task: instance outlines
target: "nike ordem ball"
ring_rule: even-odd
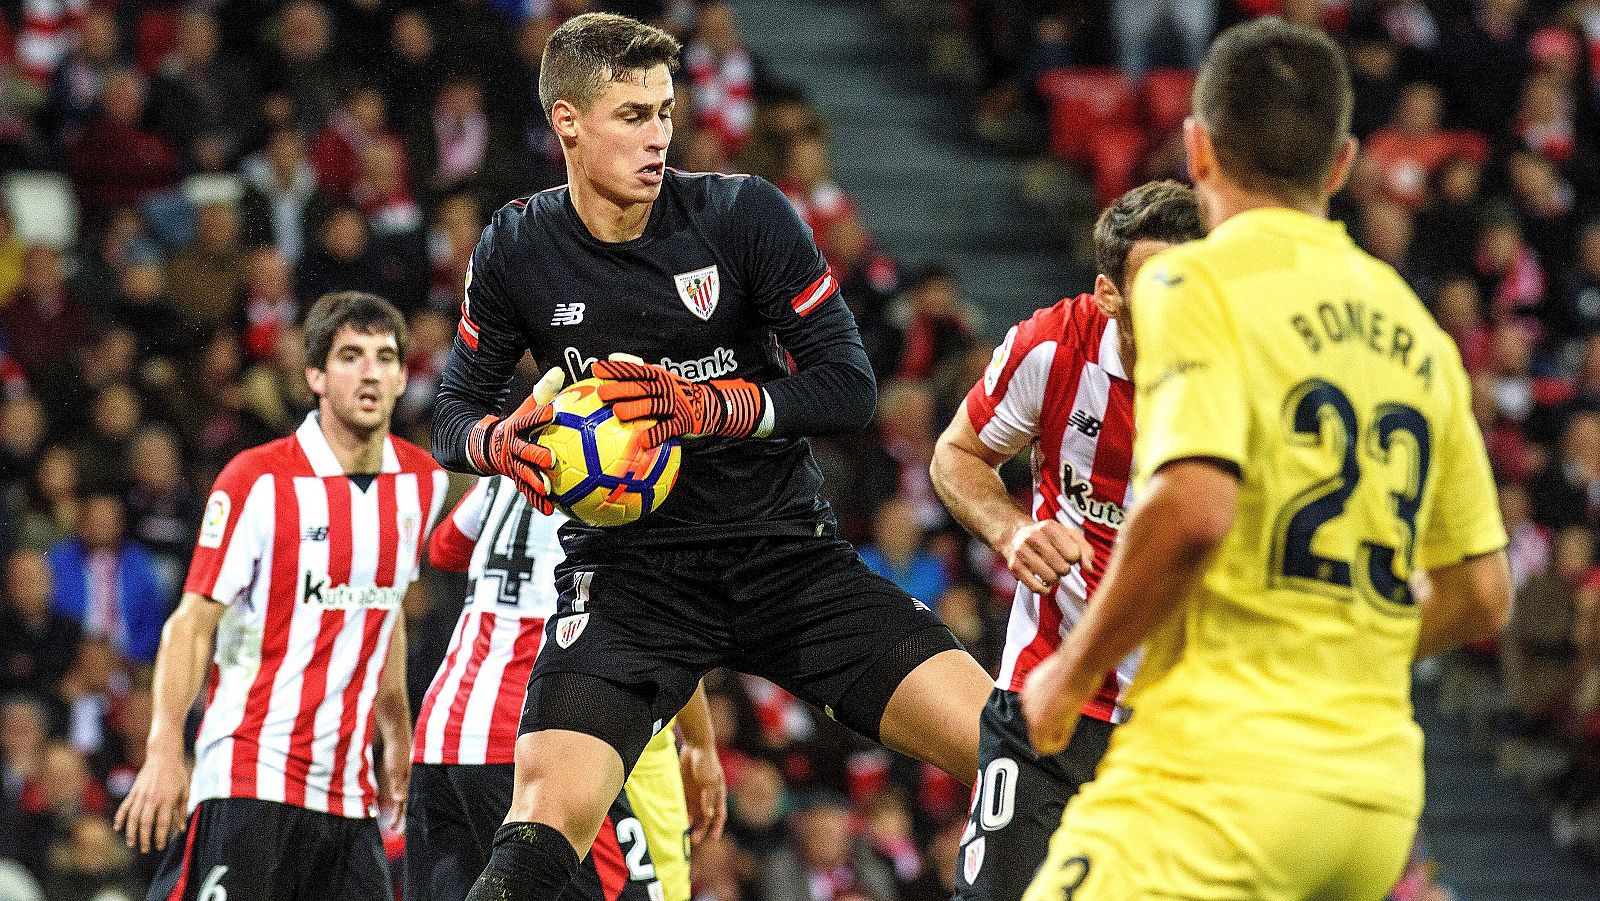
[[[603,380],[592,378],[577,382],[559,393],[551,402],[556,418],[537,433],[535,442],[551,450],[555,460],[548,474],[552,502],[570,517],[600,528],[627,524],[658,508],[668,495],[680,470],[681,446],[674,438],[655,448],[644,447],[644,435],[652,421],[625,422],[614,415],[611,407],[600,400],[597,390]]]

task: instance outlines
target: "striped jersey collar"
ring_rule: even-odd
[[[320,426],[319,413],[312,410],[295,433],[295,438],[310,463],[314,475],[322,478],[345,475],[344,469],[337,459]],[[401,469],[399,459],[394,447],[392,436],[385,435],[381,473],[398,473]]]
[[[1098,365],[1110,376],[1125,380],[1130,380],[1120,356],[1119,324],[1116,319],[1109,319],[1103,332],[1098,353]]]

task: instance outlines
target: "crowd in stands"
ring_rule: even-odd
[[[303,0],[176,5],[88,0],[0,2],[0,185],[44,185],[28,202],[78,209],[77,228],[46,234],[36,223],[61,219],[14,200],[0,222],[0,892],[59,901],[137,897],[153,866],[112,836],[109,818],[141,763],[150,710],[150,662],[182,580],[209,481],[234,452],[293,430],[310,406],[297,318],[326,290],[363,287],[395,300],[411,321],[410,384],[397,412],[396,431],[425,443],[433,392],[454,333],[466,263],[487,216],[508,199],[563,182],[559,151],[538,107],[536,83],[543,40],[565,16],[596,6],[647,17],[685,39],[670,163],[688,170],[756,172],[777,183],[811,227],[855,313],[880,385],[880,413],[869,433],[815,442],[833,506],[870,565],[934,607],[986,666],[996,662],[1014,584],[1001,561],[952,527],[926,475],[935,440],[990,357],[978,314],[961,300],[961,274],[936,264],[905,273],[859,222],[856,201],[830,177],[826,123],[806,97],[743,45],[735,3],[550,0]],[[1347,46],[1357,82],[1356,124],[1366,150],[1335,211],[1364,245],[1402,270],[1458,342],[1471,369],[1513,539],[1518,609],[1507,636],[1450,661],[1444,695],[1479,717],[1504,766],[1551,803],[1564,839],[1600,851],[1600,582],[1594,531],[1600,510],[1600,2],[1169,0],[1162,2],[883,2],[926,48],[932,70],[970,89],[973,133],[1003,152],[1038,156],[1049,186],[1078,185],[1087,197],[1135,179],[1181,174],[1172,93],[1217,28],[1272,11],[1324,26]],[[931,901],[949,896],[968,796],[952,779],[866,744],[766,682],[719,673],[711,695],[730,787],[729,834],[694,849],[695,893],[706,901]],[[1102,157],[1069,154],[1050,111],[1062,73],[1112,77],[1137,136],[1127,169],[1096,171]],[[408,610],[413,694],[419,698],[441,656],[463,587],[450,575],[430,574],[424,603]],[[1395,899],[1440,899],[1423,853]],[[1082,225],[1062,229],[1071,254]],[[1080,218],[1093,203],[1062,204]]]

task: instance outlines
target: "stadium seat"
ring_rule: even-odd
[[[1050,70],[1041,74],[1038,85],[1039,93],[1050,103],[1049,126],[1051,150],[1059,159],[1090,165],[1095,152],[1094,144],[1098,134],[1108,129],[1137,125],[1139,115],[1139,97],[1134,83],[1117,69],[1098,67],[1075,67]]]
[[[1096,198],[1101,207],[1108,205],[1137,184],[1147,145],[1145,133],[1135,126],[1119,126],[1104,129],[1096,134],[1091,151],[1090,165]]]
[[[1190,112],[1192,94],[1196,79],[1196,73],[1190,69],[1166,68],[1149,71],[1146,75],[1143,90],[1146,113],[1152,139],[1158,141],[1179,127]]]
[[[24,245],[41,244],[59,248],[71,247],[78,241],[79,209],[76,197],[68,180],[58,173],[39,171],[18,171],[7,174],[0,183],[0,189],[15,232]]]

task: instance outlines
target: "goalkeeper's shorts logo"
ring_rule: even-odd
[[[555,639],[558,646],[563,649],[569,648],[581,636],[590,618],[590,613],[583,613],[563,617],[556,622]]]

